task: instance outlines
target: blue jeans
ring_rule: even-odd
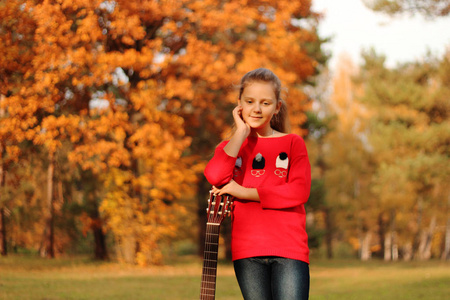
[[[302,261],[278,257],[269,256],[265,257],[258,257],[235,260],[234,265],[235,273],[243,296],[245,300],[307,300],[309,296],[310,278],[309,269],[309,265]]]

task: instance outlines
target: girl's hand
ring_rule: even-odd
[[[213,194],[218,195],[228,194],[234,197],[235,198],[243,200],[255,201],[259,202],[259,194],[258,194],[256,189],[254,188],[247,188],[240,185],[233,180],[230,181],[230,182],[225,185],[221,188],[220,189],[214,186],[213,185],[212,190],[211,190]]]
[[[243,109],[241,105],[239,105],[234,108],[232,113],[236,126],[236,130],[231,138],[229,142],[223,149],[228,155],[232,157],[236,157],[239,153],[241,147],[246,138],[248,137],[251,132],[251,126],[245,122],[242,117],[242,111]]]
[[[239,191],[244,188],[233,180],[230,181],[230,182],[225,185],[221,188],[220,189],[214,186],[212,188],[212,193],[216,195],[221,195],[228,194],[232,196],[236,197],[242,193],[239,193]]]
[[[243,109],[241,105],[239,105],[233,110],[232,114],[236,125],[236,132],[241,132],[244,134],[245,138],[250,134],[251,130],[250,126],[243,120],[242,115],[242,109]]]

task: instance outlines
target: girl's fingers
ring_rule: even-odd
[[[215,195],[215,196],[220,195],[226,194],[226,192],[227,194],[226,189],[222,188],[223,189],[219,189],[215,187],[214,186],[211,190],[211,193]]]
[[[237,106],[233,111],[233,117],[236,119],[238,119],[242,120],[241,114],[242,110],[242,106]]]
[[[213,186],[211,190],[211,192],[215,195],[216,195],[221,191],[219,189],[214,186]]]

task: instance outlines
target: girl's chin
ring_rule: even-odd
[[[264,123],[264,125],[258,124],[253,124],[253,127],[252,124],[249,124],[250,128],[254,131],[264,131],[264,130],[266,126]]]
[[[253,129],[259,129],[264,128],[267,124],[260,122],[262,121],[258,119],[254,120],[253,120],[249,119],[251,120],[246,120],[246,123]]]
[[[249,124],[249,125],[252,130],[260,130],[264,128],[264,126],[256,125]]]

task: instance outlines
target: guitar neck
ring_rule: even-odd
[[[216,278],[217,268],[218,248],[219,240],[220,224],[211,223],[207,223],[205,243],[204,257],[202,275],[201,289],[200,300],[214,300],[215,298]]]

